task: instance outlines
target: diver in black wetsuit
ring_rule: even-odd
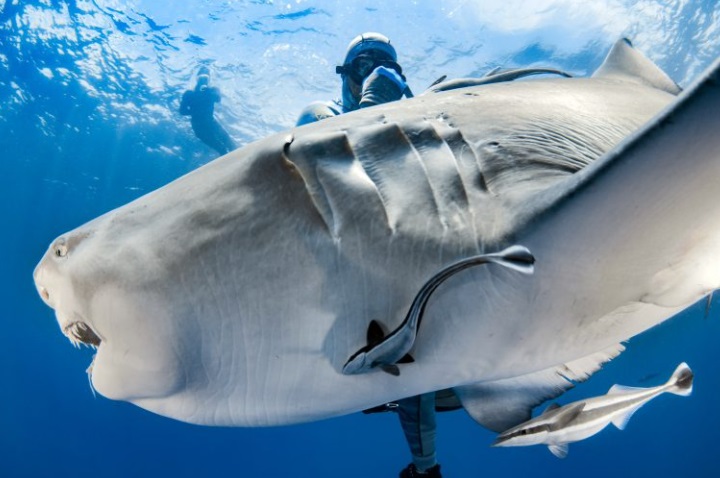
[[[187,116],[191,116],[191,125],[196,136],[207,145],[216,150],[221,156],[235,149],[236,145],[230,136],[214,116],[215,103],[220,102],[221,97],[218,88],[209,86],[209,70],[205,67],[201,67],[198,72],[196,85],[194,89],[185,91],[180,104],[180,113]]]
[[[402,73],[402,68],[397,62],[397,53],[386,36],[373,32],[367,32],[354,38],[348,47],[343,64],[336,67],[336,73],[340,75],[342,82],[341,99],[330,101],[315,101],[304,108],[298,118],[296,127],[359,109],[398,100],[404,96],[412,98],[412,93]]]
[[[402,73],[402,69],[397,62],[397,52],[386,36],[373,32],[367,32],[356,37],[350,42],[342,65],[336,68],[336,73],[340,75],[342,82],[342,99],[329,102],[317,101],[310,104],[303,109],[295,125],[300,126],[363,108],[400,100],[403,96],[413,97]],[[445,390],[405,398],[401,400],[369,409],[365,413],[396,411],[412,455],[412,462],[399,474],[400,478],[442,478],[440,466],[437,462],[435,446],[436,430],[435,412],[444,408],[438,404],[440,396],[450,395],[450,400],[457,401],[451,391]],[[460,408],[459,405],[453,405],[450,409]]]

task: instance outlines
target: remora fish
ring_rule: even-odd
[[[540,444],[547,445],[552,453],[559,458],[564,458],[568,452],[568,443],[579,441],[595,435],[611,423],[622,431],[634,413],[645,404],[660,395],[667,392],[682,396],[688,396],[692,393],[693,373],[686,363],[681,363],[666,384],[650,388],[638,388],[614,385],[606,395],[575,402],[561,407],[557,405],[551,406],[541,415],[506,431],[499,435],[493,446],[524,446]]]
[[[396,330],[385,336],[378,322],[372,320],[368,329],[368,344],[350,357],[342,370],[345,374],[365,373],[377,367],[393,375],[399,375],[398,363],[410,363],[415,360],[408,354],[414,343],[425,308],[433,292],[451,276],[471,267],[485,264],[494,263],[527,274],[531,274],[533,270],[534,257],[525,247],[515,245],[497,253],[479,255],[459,261],[443,269],[428,280],[422,287],[413,301],[404,320]]]
[[[720,114],[717,63],[684,93],[653,63],[621,40],[591,78],[543,78],[457,89],[370,108],[268,137],[230,154],[54,240],[34,272],[37,288],[67,336],[97,346],[91,374],[96,392],[178,420],[211,425],[258,426],[289,424],[338,416],[432,390],[452,389],[475,420],[498,432],[529,419],[531,409],[586,377],[623,350],[621,342],[677,313],[720,285]],[[371,367],[351,376],[341,373],[349,358],[366,344],[370,321],[382,319],[389,330],[397,330],[426,280],[457,261],[502,250],[513,244],[525,246],[535,258],[533,275],[494,266],[471,267],[450,276],[429,297],[410,351],[415,362],[397,365],[401,373],[396,377]]]

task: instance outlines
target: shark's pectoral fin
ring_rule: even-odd
[[[720,126],[720,59],[702,77],[666,109],[604,155],[557,187],[544,190],[533,198],[539,212],[530,220],[526,231],[518,231],[517,236],[546,264],[554,264],[546,277],[554,277],[556,287],[567,277],[580,277],[572,272],[603,265],[603,278],[587,283],[607,297],[614,297],[618,304],[634,300],[670,309],[686,307],[720,286],[720,203],[717,199],[717,179],[720,175],[720,135],[716,134]],[[615,340],[624,340],[649,327],[639,320],[650,316],[643,312],[637,319],[606,326]],[[673,85],[654,75],[643,74],[641,82],[674,92]],[[607,73],[600,73],[601,77],[613,78],[618,71],[627,71],[628,62],[618,59],[609,63]],[[676,240],[677,230],[692,231],[691,238]],[[622,239],[612,234],[623,230]],[[611,67],[613,63],[621,64],[622,68]]]
[[[562,459],[567,457],[568,453],[568,446],[567,442],[562,444],[548,445],[548,448],[551,453],[557,457]]]
[[[469,385],[453,388],[463,406],[473,419],[486,428],[499,433],[530,419],[532,409],[547,400],[555,398],[574,386],[574,383],[586,380],[606,362],[617,356],[625,349],[619,344],[600,352],[562,365],[526,375],[512,378]]]

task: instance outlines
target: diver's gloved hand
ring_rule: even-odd
[[[379,66],[364,80],[362,90],[361,99],[359,103],[360,108],[386,103],[400,99],[407,88],[407,84],[401,75],[394,69],[383,66]]]

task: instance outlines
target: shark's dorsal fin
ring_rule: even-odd
[[[560,444],[548,445],[550,452],[557,457],[562,459],[566,457],[568,453],[568,445],[569,444],[565,443]]]
[[[682,90],[671,78],[650,60],[632,47],[631,42],[627,39],[621,39],[614,45],[601,66],[591,76],[598,78],[610,78],[641,83],[651,87],[659,89],[675,95],[679,94]]]

